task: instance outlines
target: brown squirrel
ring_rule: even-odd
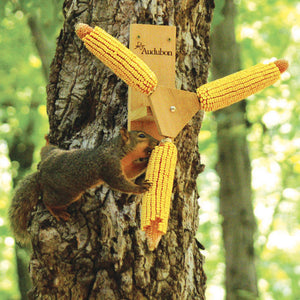
[[[80,199],[81,195],[89,188],[106,183],[113,189],[126,193],[140,194],[148,190],[152,183],[144,180],[139,184],[135,184],[132,180],[142,174],[146,169],[151,152],[158,143],[158,141],[149,135],[141,131],[127,131],[124,127],[118,136],[105,144],[99,146],[94,149],[84,149],[64,150],[60,149],[56,146],[49,144],[48,139],[46,144],[41,151],[41,161],[36,172],[27,176],[18,184],[13,197],[9,213],[12,230],[16,238],[21,244],[25,244],[29,242],[29,236],[27,229],[31,213],[41,197],[44,204],[51,214],[58,220],[68,220],[70,216],[66,209],[70,204]]]

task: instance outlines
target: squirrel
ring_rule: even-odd
[[[135,184],[132,180],[142,174],[146,169],[151,152],[158,143],[158,140],[147,134],[141,131],[128,131],[124,128],[122,128],[119,135],[108,142],[93,149],[81,149],[63,150],[54,145],[50,144],[46,136],[47,143],[41,150],[41,160],[38,166],[37,171],[27,176],[19,182],[15,191],[9,211],[9,215],[12,231],[17,241],[21,244],[28,244],[29,240],[29,236],[27,229],[30,219],[31,213],[41,197],[45,206],[56,219],[67,221],[71,215],[66,210],[69,205],[74,202],[79,200],[83,193],[88,189],[106,183],[113,189],[124,193],[133,194],[140,194],[150,189],[151,183],[145,180],[139,184]]]

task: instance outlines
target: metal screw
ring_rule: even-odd
[[[173,114],[176,110],[176,106],[171,106],[170,109],[170,110]]]

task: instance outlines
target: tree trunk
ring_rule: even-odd
[[[140,229],[140,197],[123,195],[104,186],[89,190],[83,195],[82,200],[71,205],[68,210],[72,214],[69,222],[57,222],[40,202],[34,214],[30,228],[33,245],[33,254],[30,265],[30,270],[34,286],[30,293],[31,299],[204,299],[205,283],[206,279],[203,269],[203,257],[200,253],[194,238],[198,225],[198,210],[196,186],[196,177],[202,169],[197,148],[197,138],[201,125],[203,115],[200,111],[180,133],[175,142],[179,152],[168,231],[154,252],[148,250],[144,234]],[[129,23],[143,23],[165,25],[175,25],[177,29],[177,75],[176,84],[179,89],[195,91],[198,86],[206,82],[210,58],[208,44],[213,1],[76,1],[66,0],[64,4],[65,23],[59,37],[55,57],[51,66],[47,105],[50,124],[50,141],[62,148],[89,148],[112,138],[127,121],[127,86],[99,61],[88,52],[75,34],[74,25],[79,22],[100,26],[128,46]]]
[[[230,300],[243,299],[255,299],[258,293],[256,277],[253,237],[256,228],[252,205],[251,188],[251,169],[247,141],[247,123],[245,105],[245,100],[225,109],[216,112],[217,128],[218,158],[217,171],[220,177],[220,212],[223,217],[223,237],[225,250],[226,272],[226,299]],[[223,10],[224,20],[219,24],[215,28],[212,35],[212,74],[214,80],[228,75],[235,72],[239,71],[240,67],[239,52],[238,46],[235,40],[235,29],[234,25],[235,9],[234,1],[230,0],[226,0]]]

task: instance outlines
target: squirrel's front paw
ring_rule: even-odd
[[[144,180],[140,185],[140,189],[141,193],[143,193],[149,190],[152,185],[153,184],[149,181],[147,180]]]

